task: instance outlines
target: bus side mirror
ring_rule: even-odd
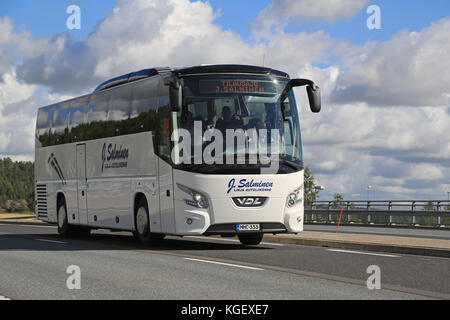
[[[319,113],[321,109],[321,100],[320,89],[317,85],[313,84],[306,87],[311,111],[314,113]]]
[[[165,85],[169,86],[169,93],[170,105],[171,111],[176,112],[180,111],[182,106],[182,86],[178,78],[172,76],[164,79],[164,85]]]
[[[314,113],[320,112],[321,108],[321,100],[320,89],[313,81],[306,79],[291,79],[290,81],[284,90],[281,96],[283,101],[288,91],[292,89],[293,87],[306,86],[311,111]]]

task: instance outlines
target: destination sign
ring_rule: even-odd
[[[226,79],[224,80],[200,80],[199,86],[199,90],[201,94],[219,93],[257,93],[262,94],[266,93],[270,94],[274,94],[277,92],[275,83],[271,81],[251,80],[241,80],[243,79],[235,80]]]

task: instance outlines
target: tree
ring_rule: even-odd
[[[339,193],[335,193],[333,202],[332,203],[331,207],[334,209],[340,209],[343,205],[344,207],[344,200],[343,195]]]
[[[306,167],[304,173],[304,193],[305,205],[307,206],[311,206],[311,204],[319,198],[319,196],[320,190],[319,190],[315,188],[316,186],[314,177],[309,167]]]
[[[14,206],[14,210],[34,210],[34,166],[32,162],[14,162],[9,158],[0,159],[0,206],[5,205],[8,200],[17,201],[17,206]],[[23,201],[18,201],[22,199]]]
[[[426,205],[424,206],[423,210],[426,211],[435,211],[436,209],[436,208],[433,203],[432,201],[428,201]]]

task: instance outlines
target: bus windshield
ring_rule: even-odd
[[[173,129],[184,129],[192,133],[192,152],[195,152],[195,145],[200,139],[194,135],[201,132],[200,142],[203,152],[207,145],[206,140],[211,141],[215,139],[205,139],[204,133],[209,130],[215,129],[223,134],[223,156],[254,153],[248,145],[252,139],[257,138],[259,142],[265,143],[270,154],[277,153],[277,159],[281,165],[279,173],[286,173],[300,171],[303,167],[301,135],[298,111],[292,90],[282,97],[283,92],[289,80],[285,78],[246,75],[230,76],[207,75],[209,76],[188,76],[184,78],[184,101],[182,109],[173,120]],[[178,166],[180,169],[211,173],[218,172],[228,173],[238,167],[224,163],[216,164],[205,167],[197,162]],[[246,139],[247,145],[245,151],[239,149],[238,145],[230,146],[226,144],[226,135],[229,130],[244,132],[256,132],[258,136],[247,135]],[[251,165],[241,165],[241,169],[258,169],[258,164]]]

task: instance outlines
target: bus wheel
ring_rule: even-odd
[[[244,234],[238,235],[238,237],[242,245],[257,245],[262,241],[263,235],[262,233],[257,233],[259,234]]]
[[[58,233],[62,236],[66,237],[71,236],[74,234],[75,229],[73,226],[69,225],[67,215],[67,211],[65,199],[66,198],[62,197],[58,200],[57,209]]]
[[[157,240],[162,240],[165,235],[152,233],[150,231],[150,225],[147,202],[145,198],[141,198],[138,205],[136,209],[135,218],[135,232],[132,234],[142,243],[147,245]]]

